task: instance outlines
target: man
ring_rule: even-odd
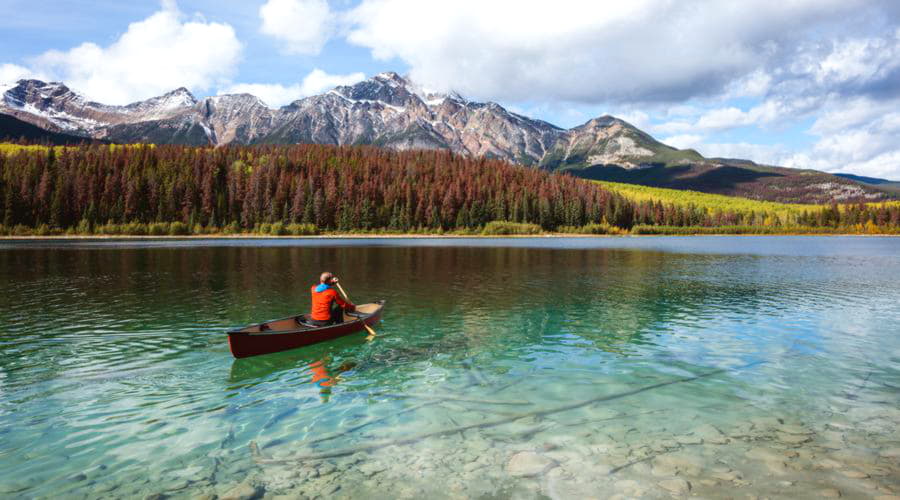
[[[334,285],[338,282],[338,278],[329,272],[323,272],[320,277],[320,283],[311,287],[312,305],[310,317],[310,323],[319,326],[326,326],[343,322],[343,311],[351,312],[355,310],[355,306],[347,300],[346,302],[334,288]]]

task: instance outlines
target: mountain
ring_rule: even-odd
[[[32,143],[55,145],[75,145],[93,141],[84,137],[49,131],[18,119],[12,116],[0,114],[0,141],[26,141]]]
[[[496,158],[549,170],[564,170],[583,177],[704,191],[780,201],[813,202],[878,200],[893,196],[879,186],[818,172],[763,166],[745,160],[707,159],[694,150],[681,150],[665,145],[627,122],[611,116],[597,117],[569,130],[511,112],[495,102],[472,102],[457,94],[432,92],[390,71],[350,86],[340,86],[326,93],[301,99],[275,110],[250,94],[222,95],[198,100],[184,87],[158,97],[122,106],[107,105],[87,100],[62,83],[23,79],[3,91],[0,112],[48,131],[121,143],[143,142],[200,145],[314,143],[340,145],[369,144],[396,150],[421,149],[449,149],[460,154]]]

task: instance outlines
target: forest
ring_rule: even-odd
[[[445,151],[394,151],[365,146],[344,147],[321,145],[210,147],[136,145],[94,145],[55,147],[4,145],[0,150],[0,235],[104,234],[163,235],[258,233],[276,235],[351,233],[484,234],[531,234],[545,232],[597,234],[818,233],[900,233],[900,203],[833,205],[791,205],[789,211],[776,206],[696,202],[681,203],[648,196],[635,197],[597,183],[490,159],[465,157]]]

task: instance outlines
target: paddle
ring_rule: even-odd
[[[353,302],[349,298],[347,294],[342,287],[339,282],[335,282],[336,286],[341,293],[348,302]],[[372,337],[376,337],[376,333],[363,319],[363,325]]]

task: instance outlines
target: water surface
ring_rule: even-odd
[[[565,498],[694,495],[712,498],[742,496],[813,498],[836,494],[860,499],[900,493],[900,281],[900,238],[835,237],[678,237],[674,238],[341,239],[2,242],[0,250],[0,495],[28,497],[118,497],[223,495],[237,487],[265,496]],[[378,337],[369,343],[362,334],[281,354],[233,360],[223,332],[230,327],[301,312],[308,307],[310,284],[323,269],[338,273],[353,301],[388,300]]]

